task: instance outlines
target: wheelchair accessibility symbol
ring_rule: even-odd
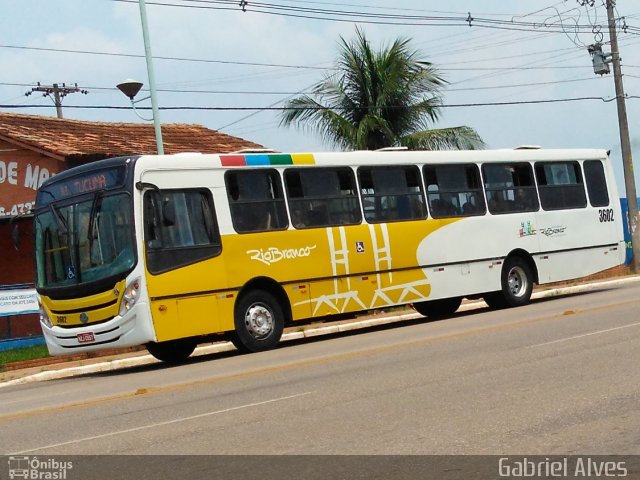
[[[364,253],[365,250],[364,241],[357,241],[356,244],[356,252],[359,253]]]
[[[66,276],[68,280],[72,280],[76,278],[76,271],[74,266],[67,266],[66,271]]]

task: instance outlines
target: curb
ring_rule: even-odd
[[[42,381],[66,378],[78,375],[111,371],[126,368],[152,364],[161,362],[149,354],[143,354],[133,357],[99,362],[81,366],[65,367],[62,363],[60,369],[41,372],[10,380],[0,383],[0,388]],[[409,313],[405,314],[382,316],[335,325],[308,328],[301,331],[283,333],[282,341],[288,341],[333,334],[362,329],[415,319],[423,317],[417,313]],[[619,286],[629,284],[640,283],[640,276],[631,276],[618,279],[550,289],[533,292],[532,299],[537,299],[599,289],[611,286]],[[199,356],[236,350],[230,342],[226,341],[197,347],[192,356]],[[457,312],[474,310],[487,307],[483,300],[475,300],[461,304]]]

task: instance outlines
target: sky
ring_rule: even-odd
[[[624,196],[622,161],[613,75],[595,75],[587,46],[601,40],[605,53],[610,51],[604,0],[595,0],[592,6],[581,0],[534,0],[511,2],[500,0],[394,0],[259,0],[147,0],[146,7],[161,123],[195,123],[284,152],[311,152],[336,150],[314,131],[280,126],[280,108],[286,100],[304,92],[334,72],[340,37],[352,41],[359,26],[377,50],[403,36],[424,60],[432,62],[448,83],[441,93],[444,103],[433,129],[464,125],[474,128],[490,148],[511,148],[521,145],[536,145],[546,148],[600,148],[612,151],[620,196]],[[64,118],[101,121],[142,122],[132,110],[128,99],[114,86],[131,77],[149,86],[138,0],[0,0],[0,111],[56,116],[52,100],[37,93],[24,96],[36,83],[78,85],[89,94],[72,93],[63,99]],[[618,0],[619,40],[633,156],[640,158],[640,1]],[[151,107],[147,99],[135,104],[140,108]],[[151,118],[150,110],[138,110],[143,116]]]

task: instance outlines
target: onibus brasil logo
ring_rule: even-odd
[[[48,458],[44,459],[36,457],[22,456],[10,456],[8,460],[9,476],[10,480],[17,479],[42,480],[66,480],[68,472],[73,468],[73,462],[69,461],[60,461],[53,458]]]

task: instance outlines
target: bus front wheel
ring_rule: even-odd
[[[255,352],[274,348],[280,340],[284,327],[284,314],[281,306],[274,296],[267,291],[255,290],[241,296],[236,306],[234,319],[235,331],[231,337],[231,341],[237,349],[243,352]]]
[[[435,319],[447,317],[452,315],[457,311],[461,304],[462,298],[460,297],[452,297],[454,298],[449,298],[427,301],[417,303],[413,304],[413,307],[418,313],[431,319]]]
[[[147,350],[152,356],[161,361],[174,364],[183,362],[192,354],[196,346],[196,341],[188,340],[176,340],[157,343],[153,342],[146,345]]]

